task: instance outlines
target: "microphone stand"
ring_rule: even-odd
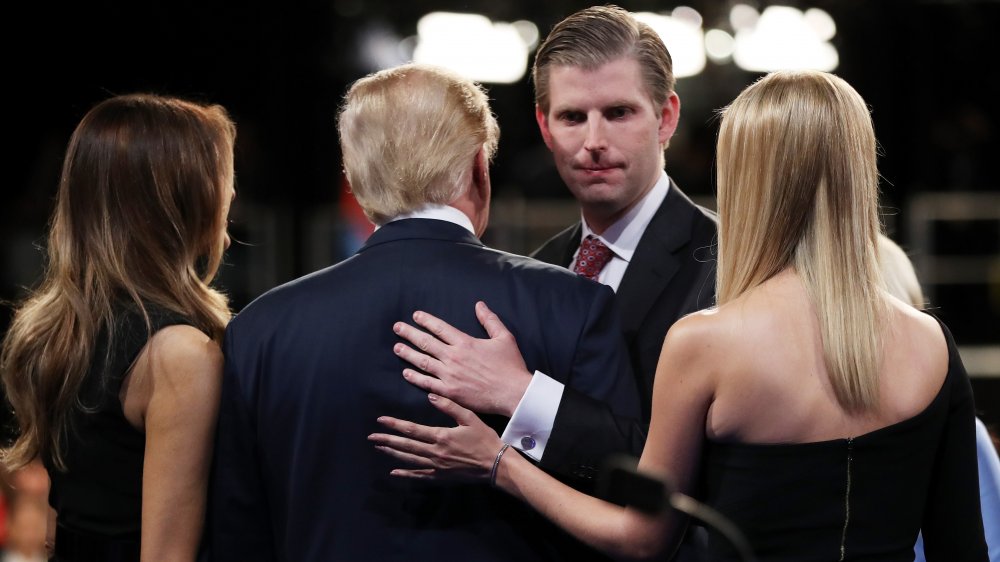
[[[637,458],[624,455],[617,455],[609,459],[601,473],[598,492],[600,497],[616,504],[635,508],[647,513],[655,514],[671,508],[696,519],[717,531],[729,541],[744,562],[756,562],[756,558],[745,536],[735,524],[719,512],[687,495],[672,490],[665,480],[637,471]]]

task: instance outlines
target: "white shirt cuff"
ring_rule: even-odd
[[[506,442],[537,462],[541,460],[548,440],[552,430],[564,388],[563,384],[540,372],[536,371],[516,408],[501,438]]]

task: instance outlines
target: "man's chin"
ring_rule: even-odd
[[[621,201],[621,191],[607,192],[590,191],[575,197],[581,206],[591,211],[606,216],[618,214],[622,209],[628,206],[627,202]]]
[[[609,204],[621,196],[623,189],[619,183],[615,182],[610,182],[603,179],[594,179],[593,181],[577,182],[575,188],[571,190],[575,198],[581,202],[591,202],[598,204],[605,202]]]

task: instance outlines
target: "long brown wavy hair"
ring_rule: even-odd
[[[113,336],[116,329],[114,309],[134,302],[150,326],[146,303],[180,314],[218,341],[230,317],[227,298],[209,285],[218,270],[224,249],[225,207],[233,177],[235,126],[223,107],[146,94],[116,96],[97,105],[86,114],[69,140],[48,237],[46,270],[41,284],[17,309],[0,354],[0,376],[19,425],[20,435],[2,457],[9,469],[16,469],[36,458],[50,458],[58,468],[65,468],[61,448],[71,409],[79,406],[79,389],[91,363],[93,351],[101,330]]]

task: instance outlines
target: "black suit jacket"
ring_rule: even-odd
[[[687,314],[713,305],[715,298],[715,249],[717,228],[715,213],[694,204],[672,181],[667,196],[654,215],[643,234],[617,291],[622,327],[640,396],[642,412],[639,418],[617,416],[605,404],[567,388],[559,407],[552,433],[541,462],[542,467],[579,478],[594,479],[602,460],[609,454],[627,452],[637,455],[642,451],[649,422],[654,375],[665,335],[675,321]],[[581,226],[578,222],[546,242],[532,256],[543,261],[564,267],[571,263],[581,238]]]
[[[535,260],[489,249],[465,229],[442,220],[408,219],[390,223],[376,231],[357,254],[343,262],[270,291],[243,310],[228,327],[224,347],[226,361],[205,544],[212,560],[313,561],[350,560],[538,560],[579,559],[578,545],[523,504],[483,483],[445,484],[390,478],[389,471],[401,463],[375,450],[365,437],[383,429],[375,419],[384,414],[436,426],[451,426],[455,423],[430,405],[425,392],[407,383],[400,375],[405,365],[391,350],[399,339],[392,331],[393,322],[409,319],[416,309],[428,311],[467,333],[487,337],[474,315],[474,302],[484,300],[513,332],[529,369],[539,369],[622,415],[638,415],[638,403],[610,289]],[[486,419],[501,431],[507,419]]]

